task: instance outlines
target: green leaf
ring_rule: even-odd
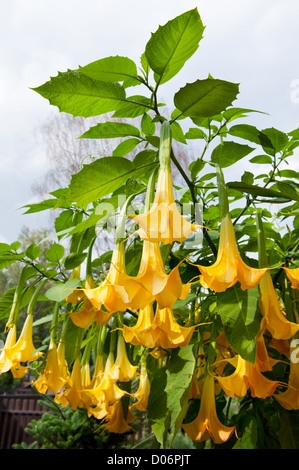
[[[84,206],[101,198],[108,195],[126,183],[128,179],[136,177],[143,174],[156,166],[156,163],[144,163],[141,161],[138,167],[132,161],[119,157],[103,157],[89,164],[83,165],[82,170],[72,176],[67,193],[63,195],[62,202],[75,202],[80,205]]]
[[[181,127],[178,123],[178,122],[175,121],[171,123],[172,137],[175,140],[184,144],[187,144],[184,133]]]
[[[177,92],[174,96],[174,104],[181,112],[183,114],[192,118],[205,117],[211,117],[225,110],[236,98],[239,91],[239,85],[233,83],[221,80],[208,78],[203,80],[198,80],[192,83],[186,85]]]
[[[258,287],[243,291],[239,286],[234,286],[223,292],[217,294],[217,306],[224,328],[226,336],[233,349],[246,360],[255,363],[255,354],[256,348],[255,339],[260,327],[260,322],[261,316],[258,309],[259,293]]]
[[[274,155],[274,154],[283,150],[288,144],[289,140],[287,134],[284,133],[274,128],[269,128],[262,131],[262,135],[267,137],[266,138],[270,141],[270,145],[265,144],[263,145],[264,151],[270,155]]]
[[[149,115],[145,113],[142,117],[141,122],[141,128],[142,132],[146,135],[154,135],[156,128],[155,124],[152,119]]]
[[[41,252],[41,248],[33,243],[26,249],[26,256],[33,260],[34,260],[40,256]]]
[[[165,391],[166,384],[167,378],[165,369],[164,367],[159,369],[154,373],[152,378],[150,392],[148,400],[148,416],[151,424],[151,428],[156,437],[157,440],[162,446],[164,448],[166,444],[168,431],[170,423],[170,413],[167,407],[167,395]]]
[[[189,344],[189,345],[173,350],[166,368],[167,381],[165,389],[167,396],[167,407],[171,414],[172,440],[175,438],[177,432],[180,428],[186,413],[195,365],[194,344]]]
[[[80,280],[76,279],[72,279],[70,280],[69,280],[65,283],[58,283],[52,287],[47,290],[45,294],[48,299],[56,302],[60,302],[62,301],[76,289],[80,282]]]
[[[83,134],[79,137],[81,138],[96,139],[125,137],[130,136],[140,136],[140,132],[139,129],[132,125],[127,123],[115,122],[105,122],[103,123],[99,123],[88,130]]]
[[[156,73],[155,78],[156,82],[162,84],[169,80],[179,72],[189,58],[194,54],[203,35],[204,27],[196,7],[195,9],[188,11],[168,22],[164,25],[159,27],[157,31],[151,35],[150,39],[146,45],[145,53],[147,61],[152,70]]]
[[[44,84],[38,87],[32,89],[45,98],[49,100],[50,104],[58,107],[61,112],[65,112],[77,116],[87,117],[100,115],[109,112],[114,111],[126,100],[125,89],[117,83],[112,83],[95,80],[82,73],[75,71],[69,70],[66,72],[59,72],[57,76],[52,78]]]
[[[152,103],[150,99],[144,96],[140,95],[133,95],[128,98],[118,105],[117,109],[112,116],[112,118],[133,118],[138,117],[142,115],[147,111],[152,108]]]
[[[24,257],[25,253],[20,253],[18,254],[6,254],[0,255],[0,270],[6,268],[15,262],[20,260]]]
[[[259,130],[254,126],[246,124],[240,124],[231,127],[228,132],[229,134],[249,141],[264,146],[272,146],[271,142],[267,136],[265,135]]]
[[[137,145],[141,142],[140,139],[136,138],[129,138],[120,143],[114,150],[112,154],[112,156],[117,157],[123,157],[128,154],[135,149]]]
[[[233,449],[256,449],[257,440],[258,436],[258,426],[255,417],[251,414],[247,414],[242,421],[241,426],[241,436],[233,447]]]
[[[66,270],[71,270],[81,265],[85,260],[87,256],[87,253],[75,253],[77,254],[72,254],[66,257],[64,261],[64,265]]]
[[[246,145],[239,144],[231,141],[225,141],[214,149],[211,155],[211,161],[218,164],[221,168],[227,167],[235,163],[250,153],[255,149]]]
[[[230,108],[225,111],[224,110],[223,116],[227,122],[230,122],[236,119],[242,118],[246,116],[250,113],[258,113],[267,114],[265,113],[257,110],[247,109],[249,108],[232,107],[234,108]]]
[[[51,199],[45,200],[39,203],[30,204],[22,206],[22,208],[28,208],[28,210],[23,214],[28,214],[42,211],[51,209],[56,205],[57,201],[57,200],[53,198]]]
[[[64,248],[62,245],[56,243],[52,243],[54,244],[49,248],[45,254],[46,259],[51,262],[57,264],[62,257],[63,257],[65,249]]]
[[[257,155],[250,159],[251,164],[252,163],[261,164],[272,164],[272,160],[271,156],[267,155]]]
[[[195,128],[191,128],[186,132],[185,137],[185,138],[189,140],[190,139],[206,139],[207,137],[207,136],[201,129]]]
[[[141,81],[138,79],[137,70],[136,64],[130,59],[126,57],[118,56],[112,56],[98,60],[79,68],[79,72],[84,74],[93,79],[106,82],[112,82],[125,81],[129,79],[136,81],[137,85]]]

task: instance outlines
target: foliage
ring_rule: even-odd
[[[57,189],[41,202],[25,206],[27,213],[50,210],[55,213],[55,237],[45,254],[45,263],[39,261],[40,245],[33,243],[24,251],[18,243],[0,245],[0,268],[4,269],[16,262],[22,266],[22,280],[14,291],[6,291],[1,298],[0,319],[7,319],[7,332],[14,325],[20,305],[32,308],[31,299],[40,281],[47,281],[48,291],[34,301],[51,303],[51,309],[32,325],[48,324],[50,333],[38,349],[42,354],[34,362],[26,355],[27,366],[38,380],[33,384],[43,392],[52,391],[58,403],[80,410],[84,408],[108,431],[121,434],[132,431],[138,422],[140,409],[146,410],[158,445],[171,446],[182,429],[194,442],[194,447],[271,448],[280,447],[278,435],[285,407],[298,408],[298,361],[291,360],[297,333],[299,214],[298,172],[289,168],[299,143],[299,128],[285,132],[272,127],[260,129],[242,120],[261,111],[233,106],[239,92],[238,84],[208,76],[187,84],[174,93],[170,119],[162,111],[170,108],[159,100],[160,89],[178,73],[198,48],[205,27],[196,8],[171,20],[150,36],[138,65],[129,58],[116,55],[98,60],[74,70],[62,72],[34,90],[64,113],[85,118],[107,115],[107,120],[90,127],[79,139],[121,139],[110,155],[97,158],[72,176],[67,187]],[[191,143],[197,144],[186,171],[174,150],[173,142],[178,143],[189,157]],[[100,239],[109,241],[111,247],[94,258],[94,242]],[[156,204],[161,212],[162,224],[153,218],[149,227],[144,220]],[[170,166],[180,173],[182,183],[172,184]],[[61,344],[65,347],[66,368],[57,355]],[[11,360],[11,369],[17,372],[24,361]],[[178,235],[181,223],[190,231],[184,238]],[[289,404],[282,400],[290,390],[295,391]],[[178,208],[185,208],[183,219],[178,214]],[[159,236],[153,241],[152,234],[157,228]],[[173,186],[177,192],[174,206]],[[167,239],[165,227],[171,229]],[[10,349],[7,345],[7,365]]]

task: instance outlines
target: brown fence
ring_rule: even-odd
[[[25,432],[26,427],[32,419],[39,419],[42,413],[46,411],[38,402],[41,398],[41,396],[37,394],[33,394],[24,392],[26,393],[6,394],[0,396],[0,449],[11,449],[13,444],[18,444],[22,442],[29,444],[34,440],[31,435]]]

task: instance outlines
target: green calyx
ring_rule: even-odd
[[[169,122],[168,121],[164,121],[161,126],[160,135],[160,141],[159,156],[160,168],[170,170],[171,168],[171,154],[172,134],[171,127]]]

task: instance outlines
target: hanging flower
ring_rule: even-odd
[[[7,348],[4,349],[6,357],[10,360],[12,364],[17,364],[29,362],[32,362],[40,358],[44,354],[37,351],[33,344],[32,337],[33,315],[27,315],[20,335],[16,343]]]
[[[33,382],[33,384],[39,393],[45,394],[48,390],[57,394],[66,384],[69,380],[69,375],[65,359],[64,358],[64,347],[57,348],[57,343],[50,342],[48,351],[47,355],[46,364],[42,374]]]
[[[118,333],[117,349],[117,353],[115,361],[112,368],[110,369],[109,374],[110,378],[115,381],[126,382],[131,380],[136,377],[138,366],[134,366],[130,363],[127,355],[126,346],[122,335]]]
[[[283,267],[284,271],[285,271],[288,278],[291,282],[292,287],[295,289],[299,289],[299,268],[289,268]]]
[[[153,243],[148,241],[144,241],[140,266],[138,274],[134,279],[143,285],[147,292],[151,293],[152,297],[151,301],[156,300],[160,308],[168,307],[171,308],[178,299],[184,299],[188,296],[190,289],[190,284],[182,284],[179,272],[179,267],[180,263],[167,274],[166,273],[161,254],[160,248],[158,243]]]
[[[123,325],[123,336],[126,342],[130,343],[133,345],[142,345],[148,348],[154,348],[156,344],[156,340],[158,332],[154,327],[153,329],[154,315],[153,304],[151,303],[143,309],[138,312],[138,318],[136,324],[132,326]]]
[[[13,365],[13,363],[10,359],[6,352],[9,349],[15,344],[16,340],[16,326],[14,323],[9,330],[6,339],[4,346],[1,350],[0,355],[0,373],[4,373],[10,370]]]
[[[138,400],[130,406],[129,410],[131,413],[136,409],[140,411],[146,411],[147,409],[149,393],[150,393],[150,383],[147,372],[144,362],[141,366],[139,378],[139,385],[137,391],[132,395],[134,399]]]
[[[117,243],[114,248],[109,272],[105,280],[96,288],[84,288],[83,290],[86,296],[97,310],[100,310],[103,305],[110,314],[120,311],[124,311],[128,308],[136,309],[137,308],[143,308],[148,304],[151,299],[151,295],[142,285],[138,283],[131,277],[126,274],[125,261],[124,243]]]
[[[262,329],[267,329],[275,339],[288,339],[295,335],[295,334],[299,329],[299,325],[288,321],[279,300],[278,295],[274,287],[270,273],[268,271],[260,281],[260,308],[263,316],[262,325]]]
[[[196,442],[206,441],[211,437],[216,444],[221,444],[227,441],[235,431],[235,426],[229,427],[221,423],[217,415],[215,400],[215,385],[214,378],[206,374],[204,381],[200,404],[200,408],[198,416],[192,422],[182,425],[183,429],[192,440]]]
[[[124,416],[122,403],[119,399],[110,407],[109,412],[105,419],[104,423],[102,425],[105,429],[113,433],[122,434],[126,432],[132,431],[133,429],[128,423]]]
[[[216,261],[213,265],[209,266],[196,265],[201,273],[200,277],[200,281],[203,287],[212,289],[217,292],[222,292],[239,282],[243,290],[249,289],[258,285],[268,268],[259,269],[248,266],[242,259],[237,246],[232,222],[229,213],[222,220],[221,224],[219,248]]]
[[[274,395],[275,398],[282,407],[288,410],[299,410],[299,362],[297,359],[295,362],[291,360],[290,363],[290,372],[289,376],[288,387],[286,391],[278,393]]]
[[[155,315],[154,321],[152,326],[156,331],[157,336],[156,339],[156,347],[158,346],[164,349],[179,347],[182,347],[189,344],[195,328],[195,325],[188,327],[181,326],[176,320],[173,313],[172,309],[166,308],[161,309],[157,308]]]

